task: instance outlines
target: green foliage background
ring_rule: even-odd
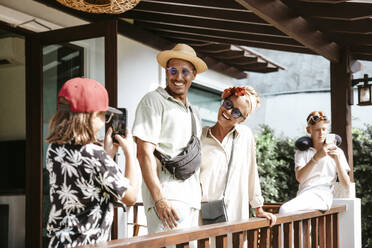
[[[294,140],[283,137],[279,138],[275,136],[273,130],[262,124],[260,133],[256,135],[256,146],[258,170],[260,178],[262,193],[266,203],[271,202],[285,202],[295,197],[298,188],[298,184],[295,178],[294,167]],[[372,166],[372,125],[366,125],[365,128],[353,128],[353,135],[354,169],[354,177],[356,185],[356,197],[361,198],[362,212],[362,236],[363,248],[372,248]]]

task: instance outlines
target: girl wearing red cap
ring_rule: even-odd
[[[98,144],[97,135],[99,131],[105,124],[105,114],[108,109],[108,97],[106,89],[96,81],[85,78],[74,78],[64,84],[58,96],[58,109],[50,121],[49,128],[49,137],[45,140],[50,144],[47,151],[46,160],[46,167],[49,173],[51,207],[47,227],[47,233],[50,238],[49,247],[72,247],[95,243],[109,240],[113,218],[113,204],[119,202],[132,206],[136,201],[138,189],[138,180],[135,167],[132,136],[128,134],[125,138],[118,135],[114,137],[120,144],[114,144],[111,137],[112,131],[111,127],[106,134],[103,147]],[[123,149],[126,162],[124,174],[113,159],[119,146]]]

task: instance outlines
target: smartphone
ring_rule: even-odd
[[[122,112],[122,114],[115,114],[113,115],[111,120],[110,123],[113,130],[112,136],[113,142],[118,143],[120,143],[115,139],[115,135],[117,134],[125,137],[126,136],[127,122],[127,109],[125,108],[116,108]]]
[[[325,143],[329,145],[331,144],[335,145],[336,143],[336,141],[335,134],[329,133],[331,134],[327,134],[326,138]]]

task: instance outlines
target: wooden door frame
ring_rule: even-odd
[[[43,154],[43,142],[42,127],[43,115],[42,111],[43,107],[42,48],[47,45],[101,37],[105,37],[105,86],[109,95],[109,102],[110,106],[117,106],[117,20],[109,20],[101,22],[49,31],[40,33],[34,33],[26,37],[26,117],[27,121],[26,128],[26,198],[26,247],[42,247],[42,200],[43,194],[42,190]]]

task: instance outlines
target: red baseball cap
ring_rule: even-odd
[[[94,112],[109,111],[113,112],[120,111],[115,109],[108,106],[108,95],[107,91],[103,85],[93,79],[76,77],[69,80],[65,82],[60,91],[58,97],[58,103],[60,103],[60,98],[63,97],[69,102],[69,109],[71,112],[92,113]]]

